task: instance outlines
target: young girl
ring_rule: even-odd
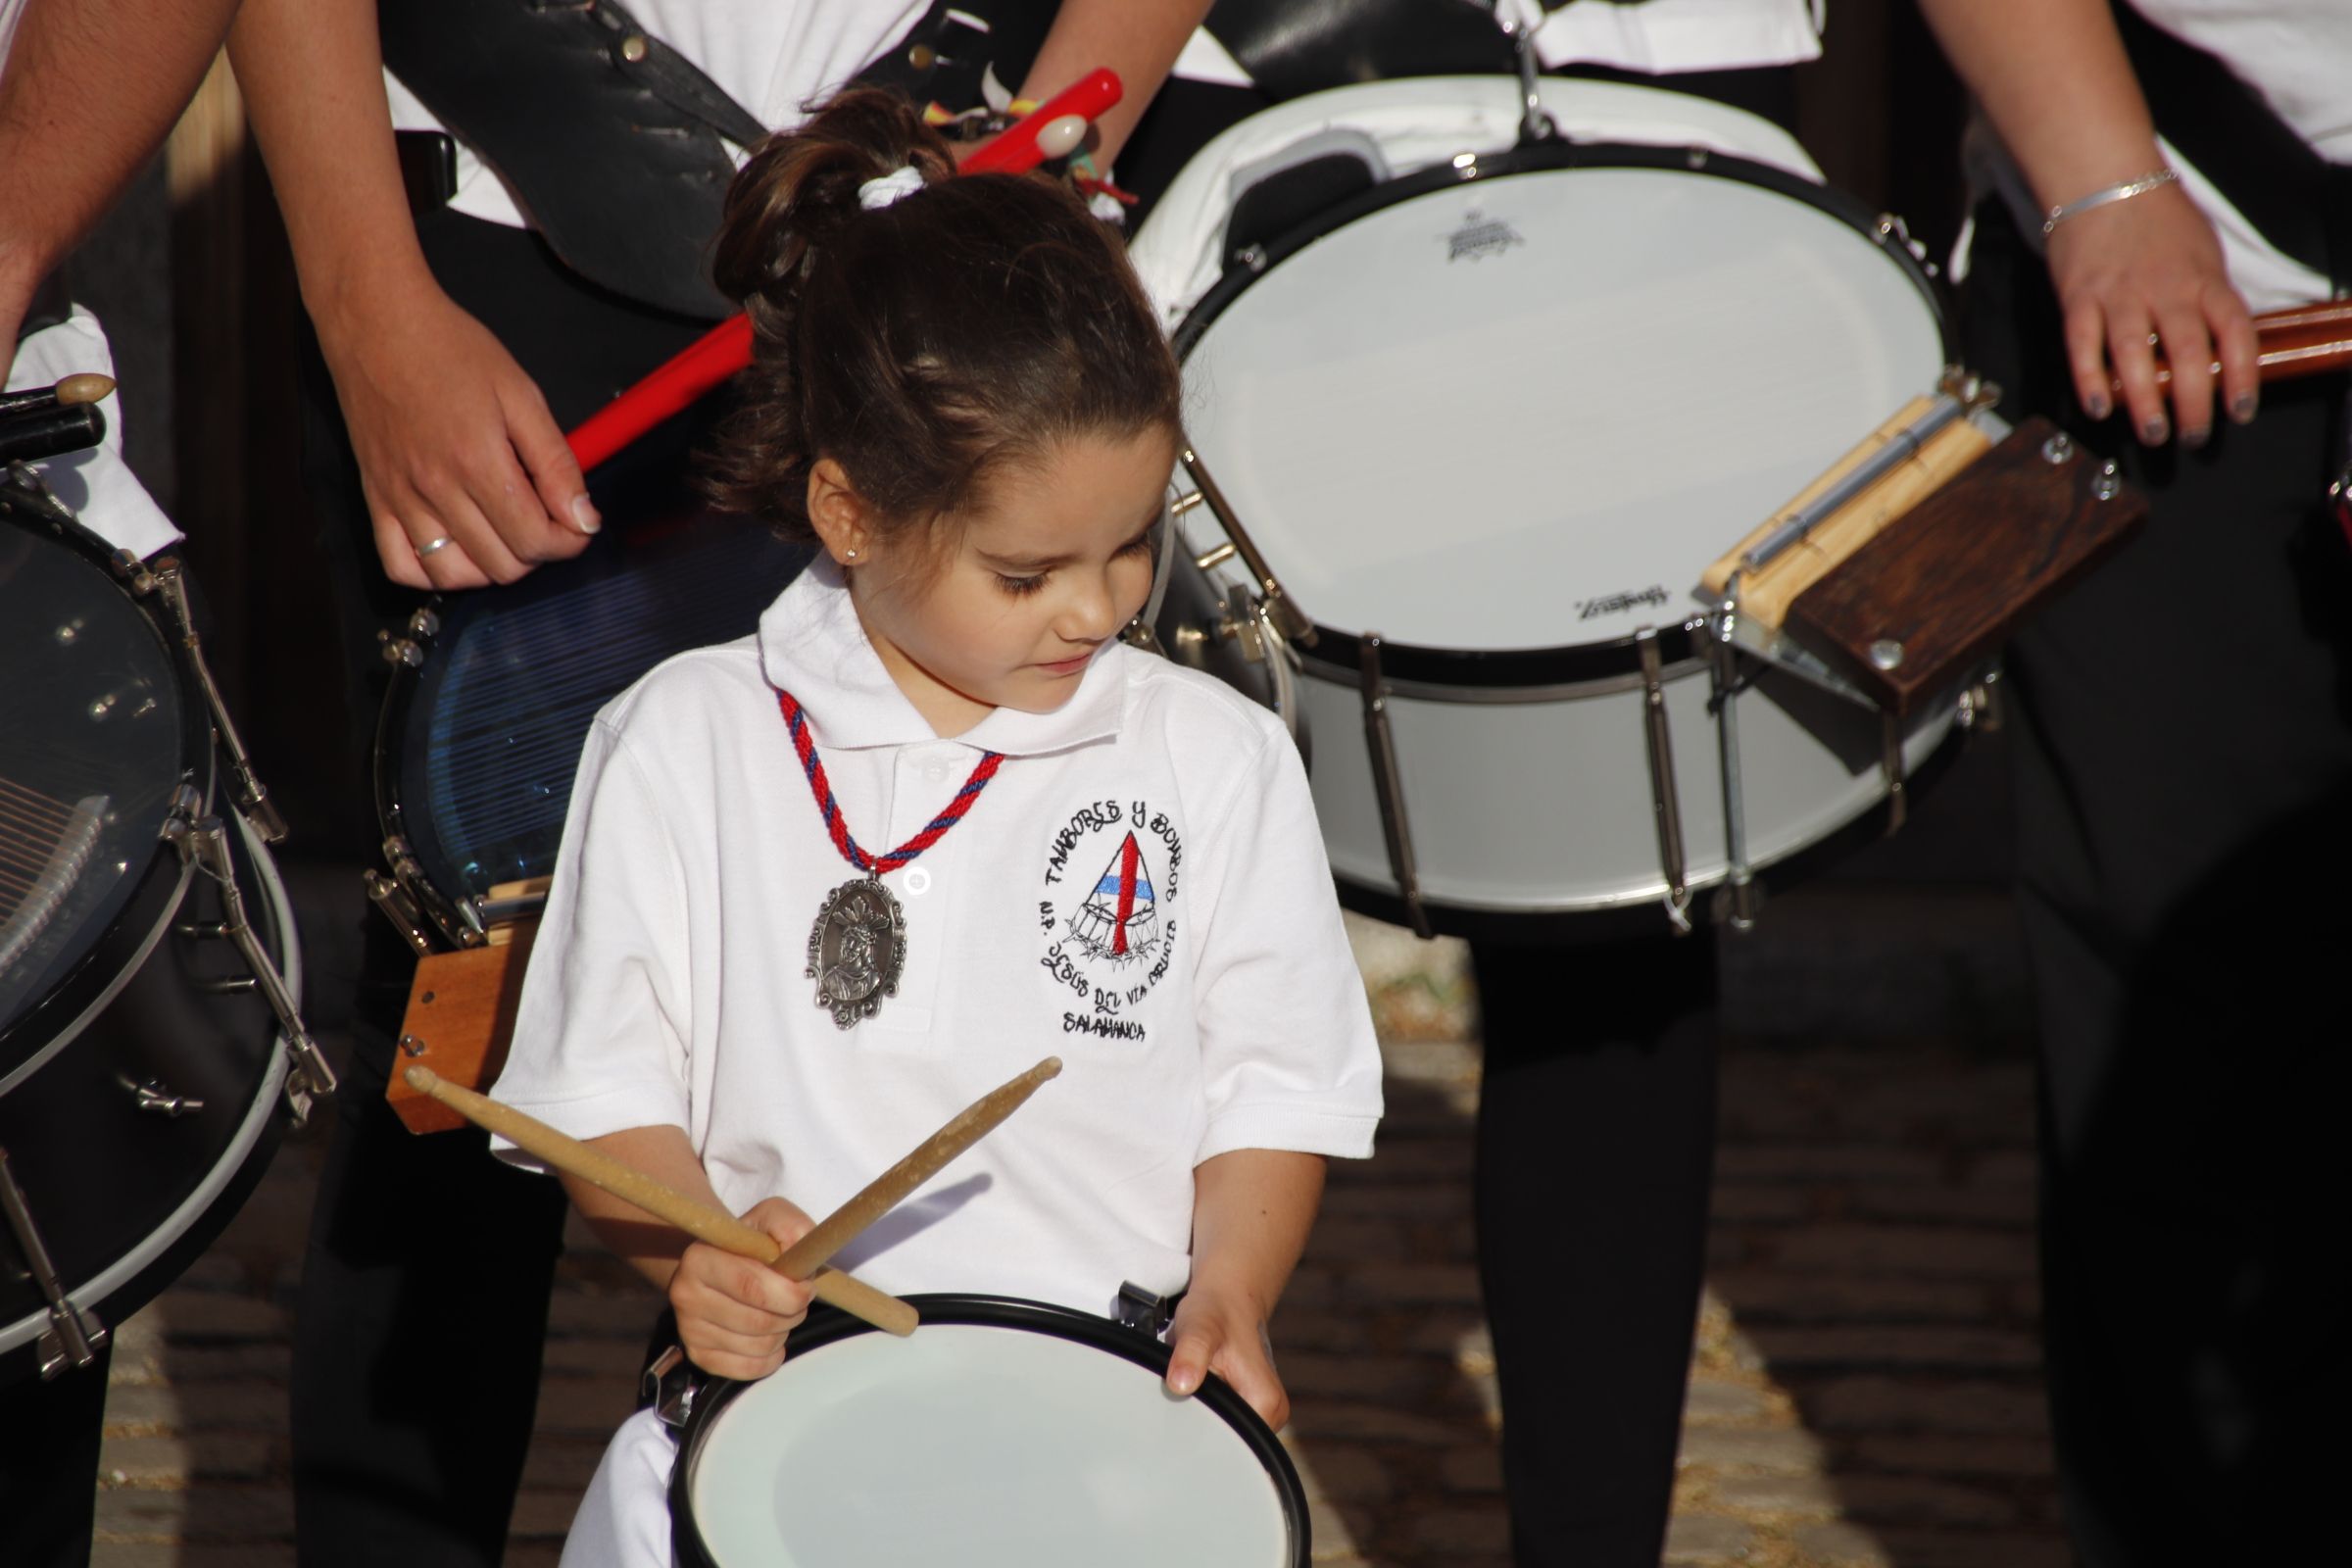
[[[1187,1395],[1214,1370],[1274,1424],[1288,1413],[1264,1333],[1320,1198],[1324,1157],[1368,1155],[1380,1108],[1379,1062],[1298,755],[1277,722],[1225,687],[1116,640],[1147,599],[1178,434],[1179,373],[1123,254],[1071,195],[1037,179],[955,175],[950,150],[900,99],[855,91],[759,150],[733,185],[715,270],[755,319],[759,362],[719,461],[724,499],[815,538],[820,555],[746,640],[675,658],[611,704],[591,731],[500,1098],[790,1242],[971,1100],[1051,1053],[1066,1062],[1061,1078],[836,1260],[882,1290],[1003,1293],[1108,1314],[1122,1281],[1176,1294],[1170,1388]],[[610,1244],[667,1293],[688,1354],[709,1372],[749,1380],[776,1369],[810,1296],[775,1273],[667,1233],[593,1188],[569,1194]],[[670,1439],[642,1412],[616,1436],[575,1523],[566,1563],[668,1562]]]

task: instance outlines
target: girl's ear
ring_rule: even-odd
[[[870,557],[871,531],[867,506],[851,484],[845,468],[832,458],[819,458],[810,467],[807,496],[807,514],[824,549],[838,564],[854,565]]]

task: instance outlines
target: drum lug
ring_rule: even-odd
[[[702,1387],[702,1376],[680,1347],[673,1345],[664,1349],[646,1369],[641,1377],[641,1392],[658,1418],[673,1431],[683,1429],[689,1421]]]
[[[1397,885],[1411,928],[1425,941],[1434,935],[1420,893],[1414,848],[1392,733],[1386,710],[1388,699],[1381,660],[1382,639],[1377,632],[1366,631],[1359,639],[1359,675],[1364,727],[1392,873]]]
[[[41,1336],[38,1347],[39,1369],[42,1379],[51,1380],[70,1367],[88,1367],[108,1341],[108,1331],[95,1310],[79,1306],[65,1293],[24,1195],[15,1178],[5,1150],[0,1150],[0,1206],[30,1275],[47,1301],[50,1326]]]
[[[221,932],[236,946],[258,990],[264,995],[277,1020],[289,1060],[283,1091],[297,1126],[306,1124],[315,1097],[333,1093],[337,1077],[306,1027],[284,980],[262,948],[246,916],[242,893],[237,885],[225,828],[218,816],[207,816],[193,823],[175,822],[167,826],[166,834],[174,844],[184,861],[203,871],[215,881],[222,906]]]
[[[134,1084],[128,1078],[118,1075],[118,1080],[130,1094],[138,1110],[173,1119],[200,1112],[206,1107],[202,1099],[174,1095],[161,1080],[152,1079]]]
[[[150,588],[159,593],[178,641],[186,664],[209,710],[216,739],[226,756],[237,805],[265,843],[281,843],[288,834],[286,822],[256,774],[203,653],[177,561],[166,557],[151,571],[142,569],[141,576],[149,588],[134,588],[143,594]]]
[[[1668,893],[1664,904],[1667,917],[1677,935],[1689,935],[1692,929],[1689,908],[1690,898],[1687,882],[1686,854],[1673,762],[1671,730],[1665,706],[1661,660],[1654,625],[1643,625],[1634,634],[1642,669],[1645,741],[1656,832]]]

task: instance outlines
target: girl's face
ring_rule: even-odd
[[[919,536],[876,537],[850,492],[847,520],[837,498],[818,494],[839,466],[821,463],[811,484],[811,515],[834,558],[851,567],[852,598],[870,640],[902,691],[941,736],[961,734],[999,706],[1043,713],[1067,702],[1093,659],[1142,609],[1150,593],[1165,493],[1177,450],[1174,432],[1153,428],[1124,435],[1086,435],[1050,447],[1040,460],[996,474],[971,512],[946,524],[956,536],[945,555]]]

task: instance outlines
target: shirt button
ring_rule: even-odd
[[[906,867],[903,880],[906,892],[912,897],[920,897],[929,891],[933,880],[928,869],[919,865]]]

